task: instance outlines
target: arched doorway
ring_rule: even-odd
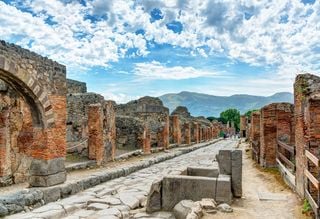
[[[66,144],[66,74],[65,67],[48,59],[14,45],[0,41],[0,78],[10,89],[12,94],[14,92],[19,103],[15,105],[17,112],[22,114],[22,118],[13,116],[13,108],[7,107],[5,112],[0,112],[0,118],[3,121],[0,133],[0,177],[4,177],[9,174],[8,169],[12,155],[13,148],[18,153],[26,155],[30,160],[30,164],[27,165],[28,172],[28,179],[31,186],[50,186],[64,182],[66,178],[64,163]],[[15,134],[13,131],[13,125],[15,119],[18,125]]]

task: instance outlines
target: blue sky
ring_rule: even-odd
[[[320,1],[310,0],[220,0],[71,0],[4,0],[0,1],[0,39],[17,44],[66,65],[69,78],[87,82],[88,90],[102,94],[108,99],[112,99],[118,102],[126,102],[146,95],[157,96],[167,93],[190,91],[219,95],[245,94],[264,95],[271,95],[276,92],[291,91],[296,74],[305,71],[317,74],[319,70],[320,46]]]

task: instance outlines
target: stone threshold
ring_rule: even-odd
[[[0,217],[24,211],[28,212],[33,209],[69,196],[113,179],[126,176],[132,173],[150,166],[176,157],[213,144],[218,142],[222,139],[216,139],[211,141],[200,143],[185,147],[178,147],[176,150],[168,151],[168,153],[137,162],[133,164],[129,164],[123,167],[104,170],[94,173],[91,175],[72,182],[66,182],[63,184],[45,188],[37,188],[23,189],[12,194],[4,195],[0,196]]]

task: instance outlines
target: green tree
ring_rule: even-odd
[[[249,118],[250,118],[252,113],[256,111],[258,111],[258,109],[255,109],[247,111],[244,115]]]
[[[212,116],[206,118],[208,119],[208,120],[212,122],[212,121],[216,120],[214,121],[221,121],[221,118]]]
[[[240,129],[240,114],[239,110],[231,108],[232,109],[228,109],[220,113],[220,117],[222,122],[225,124],[229,123],[228,122],[232,123],[233,122],[237,131],[241,130]]]

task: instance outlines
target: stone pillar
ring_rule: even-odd
[[[105,101],[103,111],[103,123],[104,139],[105,151],[106,149],[105,157],[104,159],[108,161],[110,160],[114,160],[115,153],[116,147],[116,127],[114,103],[113,101]]]
[[[66,178],[65,164],[66,146],[66,94],[62,95],[51,95],[47,97],[51,103],[51,107],[46,108],[46,114],[51,114],[52,118],[47,120],[48,123],[52,121],[55,123],[47,124],[47,127],[39,128],[41,127],[34,127],[33,140],[33,146],[31,152],[30,152],[33,159],[30,166],[30,171],[29,184],[33,187],[44,187],[56,185],[65,182]]]
[[[103,126],[103,122],[102,109],[101,104],[91,104],[88,109],[88,124],[89,132],[88,149],[89,159],[96,160],[97,164],[101,165],[104,159],[104,152],[105,154],[104,145]]]
[[[277,134],[276,113],[276,104],[269,104],[261,109],[260,132],[261,133],[260,140],[260,165],[263,167],[274,167],[276,166],[276,162],[277,140]]]
[[[151,139],[150,139],[151,137],[150,132],[147,126],[144,127],[143,138],[142,136],[143,141],[143,145],[142,147],[144,154],[150,154],[151,152]]]
[[[199,130],[199,142],[202,142],[203,140],[203,129],[200,125]]]
[[[240,118],[240,137],[244,138],[248,137],[245,135],[247,135],[246,130],[246,120],[247,122],[246,117],[245,115],[241,115]]]
[[[169,120],[169,115],[167,115],[165,119],[165,121],[163,131],[163,135],[162,133],[163,139],[163,145],[164,149],[168,149],[170,143],[169,142],[169,134],[170,130],[169,132],[170,127]]]
[[[9,136],[8,130],[8,126],[7,111],[5,111],[0,113],[0,186],[6,186],[10,184],[12,184],[12,179],[10,175],[11,173],[10,168],[11,170],[10,155],[10,145],[8,145],[7,140]]]
[[[184,128],[185,134],[184,133],[185,138],[185,142],[183,143],[187,144],[191,144],[191,124],[188,122],[184,124]]]
[[[181,143],[181,135],[180,124],[179,117],[177,115],[173,115],[172,117],[173,125],[173,135],[174,143],[180,145]]]
[[[252,159],[256,161],[258,163],[260,163],[260,111],[256,111],[251,113],[251,125],[249,137],[252,150]]]
[[[199,124],[197,123],[193,123],[193,136],[195,143],[199,143]]]

